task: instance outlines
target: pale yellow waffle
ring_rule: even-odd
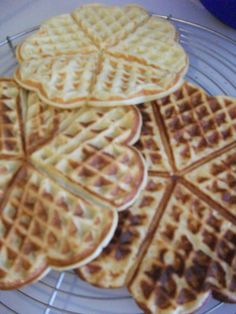
[[[236,302],[236,274],[235,270],[236,260],[236,146],[235,130],[236,122],[236,99],[220,96],[216,97],[208,96],[201,88],[186,82],[180,89],[166,98],[139,106],[143,119],[141,138],[136,146],[147,159],[149,180],[145,190],[141,193],[139,199],[126,211],[119,214],[120,219],[115,235],[110,243],[103,251],[101,255],[90,263],[76,270],[79,276],[91,284],[105,288],[127,286],[136,301],[146,313],[169,314],[175,313],[182,314],[191,313],[201,306],[211,293],[217,299],[230,302]],[[196,126],[202,131],[186,136],[189,130],[195,130]],[[180,128],[176,120],[185,121],[184,127]],[[189,150],[190,154],[180,154],[184,148]]]
[[[142,8],[135,5],[128,5],[123,7],[88,4],[75,10],[70,14],[54,17],[43,23],[39,30],[23,42],[17,49],[17,57],[20,64],[15,73],[15,77],[19,84],[27,89],[36,91],[41,99],[49,104],[59,107],[70,108],[88,105],[101,106],[134,105],[145,101],[159,98],[166,95],[175,90],[182,84],[182,79],[188,67],[188,61],[187,56],[182,47],[177,43],[176,30],[170,22],[156,16],[151,16]]]
[[[41,101],[35,93],[23,91],[13,80],[1,79],[0,84],[5,89],[0,94],[0,103],[6,102],[5,90],[11,90],[14,86],[14,93],[21,96],[6,103],[9,107],[11,103],[17,104],[17,108],[11,107],[10,118],[15,117],[14,126],[20,125],[20,131],[13,133],[23,146],[23,151],[16,152],[12,155],[0,153],[0,289],[13,289],[39,279],[51,268],[60,269],[69,269],[86,264],[99,255],[103,247],[110,241],[117,225],[117,210],[127,208],[138,196],[146,181],[146,170],[144,161],[139,152],[132,146],[139,138],[142,122],[141,116],[136,107],[92,108],[83,108],[71,110],[64,110],[48,106]],[[0,120],[6,114],[2,109],[0,113]]]
[[[0,155],[18,155],[23,154],[23,146],[21,132],[21,127],[19,118],[20,110],[19,106],[20,96],[19,88],[17,87],[16,83],[11,80],[5,79],[0,79],[0,96],[1,94],[0,103]]]

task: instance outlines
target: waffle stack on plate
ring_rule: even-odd
[[[198,87],[183,81],[188,65],[188,57],[178,42],[177,32],[170,22],[149,14],[140,6],[109,7],[99,4],[90,4],[76,9],[72,13],[54,17],[43,23],[39,30],[17,47],[18,66],[15,73],[15,79],[0,79],[0,174],[0,231],[1,235],[0,258],[0,289],[13,289],[38,279],[51,268],[62,270],[75,268],[78,275],[93,285],[106,288],[127,286],[134,298],[146,313],[190,313],[200,306],[211,292],[216,298],[232,302],[236,301],[236,162],[236,100],[225,96],[211,97]]]

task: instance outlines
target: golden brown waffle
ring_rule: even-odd
[[[100,106],[134,105],[145,101],[159,98],[168,94],[179,87],[182,83],[182,79],[188,67],[188,61],[187,56],[182,47],[177,43],[176,30],[170,22],[156,16],[151,16],[141,7],[134,5],[129,5],[122,7],[89,4],[76,9],[72,13],[54,17],[43,23],[39,30],[23,42],[17,49],[17,57],[20,65],[15,74],[16,80],[25,88],[37,92],[40,98],[47,103],[58,107],[69,108],[87,105]]]
[[[137,198],[146,180],[146,171],[143,159],[137,150],[131,146],[139,137],[142,123],[141,117],[136,107],[98,108],[83,108],[75,110],[65,110],[54,108],[44,104],[35,94],[23,91],[14,81],[6,79],[0,79],[0,85],[3,91],[0,95],[0,102],[4,109],[0,111],[0,119],[5,119],[5,105],[12,105],[9,117],[15,124],[12,129],[19,125],[20,131],[13,133],[22,145],[22,151],[0,155],[0,289],[13,289],[39,279],[51,268],[60,269],[68,269],[81,266],[87,263],[97,256],[112,237],[117,225],[117,209],[124,209]],[[13,99],[6,99],[6,91]],[[57,160],[58,164],[50,161]],[[17,103],[17,108],[12,106]],[[43,157],[41,161],[39,156]]]
[[[94,285],[107,288],[127,286],[137,303],[148,313],[168,314],[173,313],[185,314],[193,312],[203,304],[211,292],[218,300],[236,302],[236,274],[235,270],[236,260],[236,163],[236,100],[228,97],[210,97],[201,88],[186,82],[179,90],[164,99],[139,106],[143,119],[143,124],[140,141],[136,145],[148,160],[149,176],[147,186],[133,206],[126,211],[119,214],[119,224],[111,243],[105,248],[100,256],[90,263],[76,270],[80,277]],[[189,130],[196,130],[198,127],[200,131],[187,136]],[[176,121],[186,122],[181,129]],[[185,154],[187,148],[190,154]]]

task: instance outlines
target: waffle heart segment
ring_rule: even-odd
[[[137,133],[140,128],[140,117],[138,111],[132,107],[124,109],[117,107],[113,109],[78,109],[79,113],[77,119],[75,109],[71,112],[74,117],[68,128],[61,132],[51,141],[33,153],[31,159],[33,163],[41,168],[45,169],[48,173],[59,177],[66,182],[70,182],[73,190],[80,194],[88,193],[96,198],[107,202],[118,209],[124,209],[135,200],[146,182],[146,166],[139,152],[131,146],[125,145],[133,142],[137,137]]]
[[[86,53],[92,52],[96,51],[96,49],[91,41],[79,26],[80,25],[76,24],[71,16],[67,14],[62,14],[64,15],[57,16],[44,22],[39,31],[28,38],[26,42],[22,43],[16,50],[17,58],[20,62],[33,58],[42,58],[51,57],[57,55],[69,54]]]
[[[88,101],[88,96],[93,79],[93,74],[98,65],[99,59],[98,53],[94,52],[90,54],[62,55],[44,58],[27,59],[21,68],[17,68],[15,75],[16,81],[25,88],[31,90],[36,91],[39,97],[45,102],[49,104],[64,108],[74,108],[76,102],[86,104]]]
[[[5,119],[5,105],[12,109],[8,115],[13,122],[6,127],[12,130],[17,129],[11,134],[15,143],[19,139],[22,149],[11,154],[5,152],[0,155],[0,289],[14,289],[37,280],[43,276],[52,268],[61,270],[70,269],[84,265],[99,255],[103,247],[107,245],[114,233],[118,222],[117,210],[126,208],[135,201],[146,181],[146,168],[144,160],[136,149],[132,145],[138,140],[142,124],[141,115],[135,107],[94,108],[89,107],[72,110],[55,108],[43,103],[35,93],[22,90],[12,79],[2,79],[0,83],[3,87],[0,94],[0,101],[4,109],[0,111],[0,119]],[[36,158],[38,154],[43,157],[43,161]],[[60,167],[56,170],[55,159]],[[6,94],[12,97],[6,98]]]
[[[210,96],[202,89],[195,85],[186,82],[179,90],[169,96],[158,101],[155,104],[160,112],[161,118],[163,122],[165,130],[168,136],[169,145],[171,146],[177,168],[182,169],[200,161],[211,154],[235,142],[236,130],[236,99],[224,96]]]
[[[183,70],[183,65],[186,61],[186,58],[180,45],[176,42],[174,43],[175,39],[177,39],[177,33],[174,26],[166,20],[156,18],[155,16],[151,16],[145,24],[116,45],[108,49],[108,53],[109,53],[115,56],[119,56],[129,60],[133,58],[154,67],[163,69],[169,71],[171,67],[175,73]]]
[[[52,18],[42,24],[39,30],[23,42],[17,49],[17,57],[20,64],[14,76],[20,85],[30,90],[36,91],[38,95],[43,101],[56,107],[71,108],[79,107],[88,105],[99,106],[135,105],[145,101],[162,97],[177,89],[182,83],[182,79],[188,68],[188,58],[182,47],[177,42],[177,37],[175,28],[170,22],[156,16],[151,16],[143,9],[135,5],[128,5],[123,7],[111,6],[105,6],[101,4],[93,5],[89,4],[75,10],[71,13]]]
[[[96,256],[112,234],[117,222],[116,212],[113,209],[104,207],[100,208],[89,202],[71,194],[46,177],[40,174],[35,170],[28,168],[21,170],[15,181],[10,194],[1,207],[0,230],[1,234],[0,265],[0,289],[7,289],[15,288],[36,280],[48,271],[52,267],[56,269],[65,269],[84,264]]]
[[[114,45],[124,38],[129,34],[133,32],[144,23],[149,20],[149,16],[145,9],[139,6],[135,5],[126,5],[125,7],[111,6],[105,6],[101,4],[89,4],[76,9],[72,12],[72,16],[77,24],[81,27],[95,45],[97,45],[100,49]]]
[[[236,275],[235,271],[236,259],[235,178],[236,170],[235,166],[236,156],[235,124],[236,100],[225,96],[209,96],[197,86],[185,82],[179,90],[160,100],[144,103],[139,106],[143,121],[140,139],[136,145],[147,161],[148,171],[148,183],[136,202],[126,212],[121,213],[117,230],[111,242],[103,251],[101,255],[90,263],[76,270],[80,277],[93,285],[106,288],[127,286],[132,296],[145,313],[167,314],[172,313],[184,314],[191,313],[200,307],[211,293],[217,299],[227,302],[236,302]],[[177,120],[184,121],[184,128],[178,128]],[[197,127],[201,132],[191,133]]]

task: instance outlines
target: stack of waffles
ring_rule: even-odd
[[[189,64],[187,55],[179,44],[176,30],[170,22],[149,14],[139,6],[112,7],[96,4],[76,8],[72,13],[51,18],[42,25],[39,30],[17,47],[18,66],[15,73],[15,80],[2,78],[0,82],[0,234],[0,289],[13,289],[39,279],[51,269],[74,269],[81,278],[94,285],[105,288],[127,287],[136,301],[146,313],[168,314],[172,313],[181,314],[191,313],[201,306],[210,293],[220,300],[236,303],[236,100],[225,96],[209,96],[201,88],[183,80]]]

